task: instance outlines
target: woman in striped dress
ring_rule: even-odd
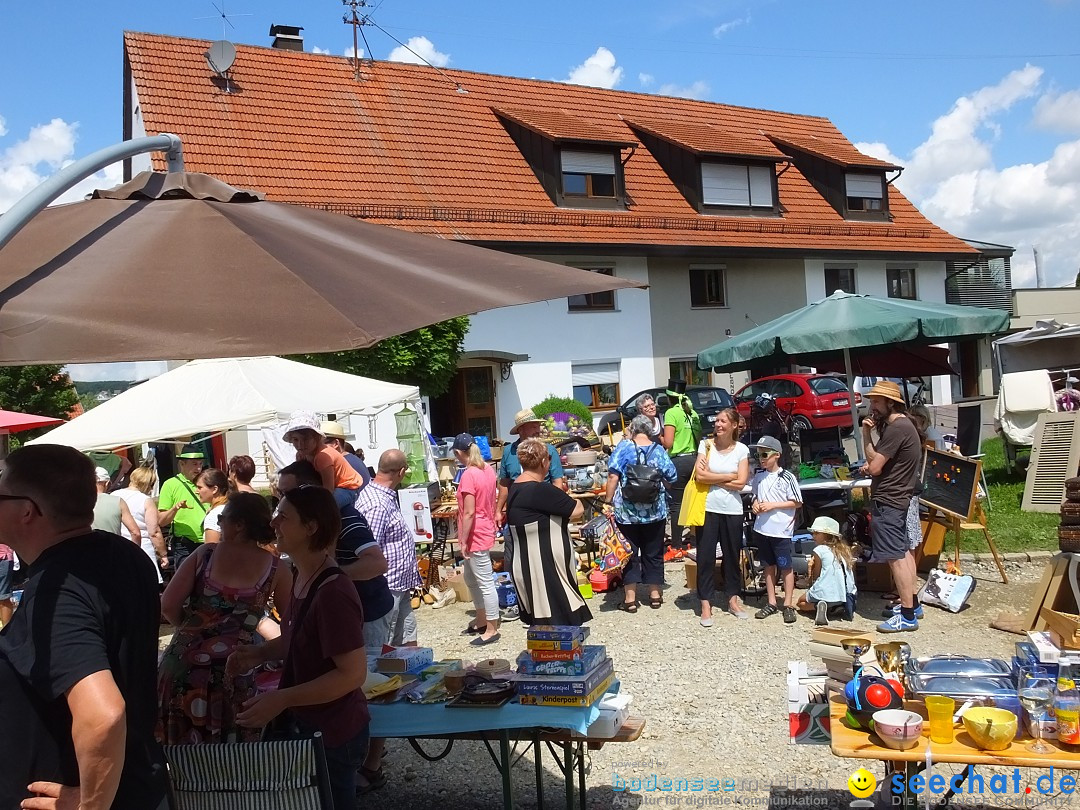
[[[520,617],[525,624],[581,625],[593,616],[578,588],[576,575],[577,559],[569,538],[568,522],[581,517],[583,506],[560,489],[545,481],[550,458],[546,445],[538,439],[527,439],[520,443],[517,453],[523,472],[511,486],[507,501],[507,523],[512,534],[515,549],[510,572],[517,591]]]

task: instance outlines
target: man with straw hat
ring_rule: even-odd
[[[539,437],[543,421],[530,408],[519,411],[515,416],[514,425],[510,431],[511,435],[518,436],[517,440],[504,449],[498,481],[498,497],[496,509],[496,519],[499,527],[505,524],[507,497],[510,485],[522,474],[522,468],[517,456],[517,450],[522,440]],[[565,491],[564,474],[559,455],[549,443],[548,447],[550,466],[545,480]]]
[[[866,464],[862,472],[871,476],[871,541],[874,561],[888,563],[899,600],[891,616],[877,628],[881,633],[907,632],[917,630],[921,608],[915,595],[916,579],[916,562],[908,547],[906,525],[907,513],[917,480],[919,463],[921,459],[921,441],[914,423],[907,417],[904,399],[899,386],[890,380],[879,380],[867,394],[872,414],[862,423],[862,441]],[[877,437],[875,442],[872,432],[876,427]]]

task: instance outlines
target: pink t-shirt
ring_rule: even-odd
[[[490,550],[494,545],[496,529],[495,516],[496,490],[496,477],[493,465],[487,463],[483,469],[468,465],[463,472],[458,486],[456,495],[459,513],[458,521],[459,537],[461,537],[461,516],[464,510],[464,499],[466,495],[473,494],[475,501],[475,516],[471,533],[468,538],[462,538],[464,551],[470,552]]]

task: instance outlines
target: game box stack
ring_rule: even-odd
[[[548,706],[590,706],[604,696],[614,680],[613,664],[603,645],[585,645],[590,631],[585,626],[532,626],[527,632],[527,650],[521,653],[517,661],[517,673],[514,679],[519,702],[523,705]]]

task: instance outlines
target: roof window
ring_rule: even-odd
[[[589,152],[566,149],[560,151],[561,167],[562,192],[565,197],[598,198],[613,199],[617,197],[617,174],[615,156],[612,152]]]
[[[737,163],[703,162],[701,168],[702,201],[705,206],[774,209],[774,172],[771,166],[752,165]]]

